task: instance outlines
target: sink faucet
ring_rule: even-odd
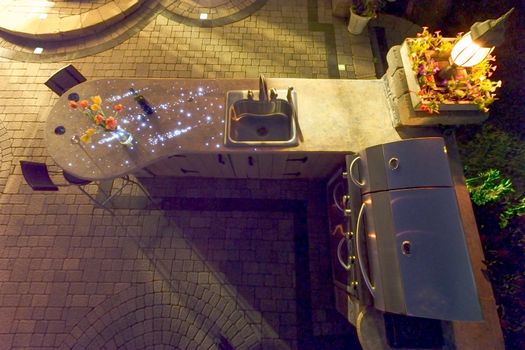
[[[261,74],[259,78],[259,101],[268,101],[268,90],[266,82],[265,77]]]

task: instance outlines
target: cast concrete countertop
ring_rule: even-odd
[[[267,79],[268,88],[285,89],[292,85],[297,94],[297,110],[304,141],[295,147],[226,147],[223,142],[226,92],[230,90],[258,89],[258,79],[226,80],[147,79],[113,79],[88,81],[74,87],[59,98],[48,117],[45,130],[46,143],[49,153],[59,166],[76,176],[92,180],[108,179],[130,173],[171,155],[192,153],[287,152],[352,152],[373,145],[402,139],[392,126],[383,80],[278,79]],[[91,120],[82,113],[81,108],[70,109],[68,97],[72,93],[77,93],[81,100],[100,95],[102,99],[102,107],[107,115],[113,114],[113,104],[121,103],[124,108],[117,118],[119,127],[133,134],[133,142],[129,145],[120,144],[115,132],[107,132],[100,128],[88,144],[70,142],[72,137],[81,135],[87,128],[95,126]],[[154,110],[154,114],[146,115],[134,99],[131,88],[143,95]],[[59,125],[65,128],[64,134],[57,134],[56,129]]]

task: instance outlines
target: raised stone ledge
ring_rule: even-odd
[[[101,31],[123,19],[130,14],[138,9],[146,1],[136,0],[113,0],[95,9],[90,10],[80,14],[71,15],[62,17],[57,14],[50,14],[45,18],[40,18],[40,14],[36,13],[30,13],[26,14],[22,17],[11,12],[7,11],[0,15],[0,31],[19,37],[37,40],[49,40],[54,41],[79,37],[96,33]]]

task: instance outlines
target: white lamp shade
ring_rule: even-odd
[[[472,40],[471,33],[469,32],[462,37],[458,43],[456,43],[451,52],[451,57],[454,63],[459,66],[466,67],[471,67],[478,64],[490,54],[494,48],[494,47],[489,48],[481,47]]]

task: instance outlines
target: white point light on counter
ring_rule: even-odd
[[[161,135],[158,135],[154,137],[150,137],[148,140],[149,144],[154,145],[158,144],[160,142],[177,137],[188,132],[193,128],[190,126],[187,127],[182,129],[177,129],[169,131]]]
[[[44,49],[41,47],[36,47],[33,52],[35,54],[42,54]]]
[[[200,18],[201,20],[205,20],[208,19],[208,14],[206,13],[200,13],[199,19]]]

